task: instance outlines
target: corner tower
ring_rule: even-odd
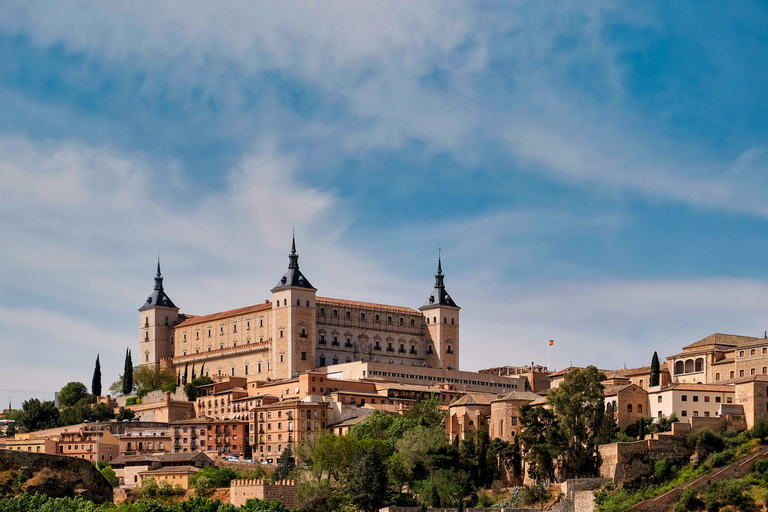
[[[423,306],[419,308],[423,315],[427,329],[425,353],[425,362],[432,367],[447,369],[458,369],[459,357],[459,308],[445,289],[440,256],[439,257],[434,289]]]
[[[173,357],[173,326],[178,323],[179,315],[179,310],[163,290],[163,279],[160,268],[159,257],[156,272],[154,290],[140,309],[140,358],[139,365],[160,363],[161,359]]]
[[[315,369],[316,303],[316,290],[300,271],[294,236],[292,240],[292,248],[290,253],[288,270],[278,283],[272,290],[272,326],[273,340],[271,360],[270,376],[275,379],[290,378],[294,375]]]

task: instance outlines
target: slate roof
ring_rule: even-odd
[[[316,290],[300,271],[298,261],[299,256],[295,248],[295,236],[292,241],[292,249],[289,255],[289,265],[288,270],[277,284],[272,290],[273,291],[284,288],[291,287],[297,287]]]
[[[154,279],[155,281],[155,285],[152,294],[148,297],[143,306],[139,309],[140,311],[146,308],[153,307],[165,307],[178,309],[164,291],[162,283],[163,279],[160,268],[160,263],[158,258],[157,269],[157,273]]]
[[[444,278],[441,267],[441,259],[439,256],[437,274],[436,272],[435,279],[436,279],[434,289],[421,309],[442,306],[446,306],[458,308],[457,304],[452,299],[445,289],[444,282]]]

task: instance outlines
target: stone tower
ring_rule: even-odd
[[[139,363],[142,365],[159,363],[163,359],[174,356],[173,343],[173,326],[178,323],[179,315],[179,310],[165,293],[163,287],[163,279],[160,268],[160,263],[158,259],[154,290],[140,309],[140,359]]]
[[[452,369],[458,370],[459,354],[459,308],[445,289],[440,257],[439,256],[435,285],[431,294],[423,306],[419,308],[423,315],[427,330],[425,338],[425,362],[430,366],[435,368]]]
[[[315,366],[316,306],[316,290],[300,271],[294,235],[290,254],[288,270],[278,283],[272,290],[272,320],[273,346],[268,376],[275,379],[290,378],[300,373],[313,370]]]

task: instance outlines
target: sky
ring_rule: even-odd
[[[471,371],[501,365],[546,364],[552,369],[593,364],[604,370],[649,365],[654,350],[663,358],[714,332],[763,337],[768,325],[768,10],[763,2],[616,2],[604,1],[428,2],[311,1],[281,2],[30,2],[6,0],[0,6],[0,404],[8,396],[15,408],[32,396],[49,399],[70,380],[89,384],[99,354],[105,388],[121,374],[125,349],[138,350],[139,308],[150,293],[159,253],[166,291],[183,313],[205,314],[261,303],[286,269],[293,229],[302,271],[323,296],[420,308],[431,292],[440,248],[447,290],[461,308],[460,369]]]

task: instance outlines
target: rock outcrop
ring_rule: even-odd
[[[112,501],[112,489],[110,485],[93,464],[86,460],[69,457],[7,450],[0,450],[0,496],[10,496],[19,492],[40,493],[55,497],[81,497],[99,504]]]

